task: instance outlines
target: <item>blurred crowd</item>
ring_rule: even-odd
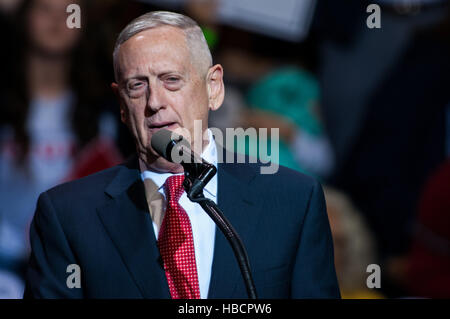
[[[415,1],[311,0],[308,9],[312,17],[306,35],[296,40],[257,32],[237,23],[224,23],[219,17],[220,0],[150,1],[100,0],[0,0],[1,65],[0,90],[0,298],[21,298],[24,286],[23,278],[29,252],[28,231],[39,194],[56,185],[120,163],[134,152],[133,140],[120,120],[117,102],[109,86],[113,82],[112,51],[116,36],[129,21],[143,13],[154,10],[170,10],[185,13],[200,23],[216,62],[224,66],[226,92],[224,104],[219,110],[210,114],[210,126],[220,128],[279,128],[279,163],[319,179],[324,188],[334,245],[336,270],[343,298],[450,298],[450,10],[447,1]],[[366,7],[373,2],[381,5],[381,29],[368,29]],[[270,135],[245,140],[236,151],[258,156],[257,142],[271,142]],[[82,12],[80,29],[67,27],[67,5],[77,3]],[[380,265],[382,286],[371,290],[367,285],[367,267],[372,264]]]

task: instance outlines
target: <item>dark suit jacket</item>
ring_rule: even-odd
[[[170,298],[168,286],[159,253],[145,196],[144,185],[141,178],[136,159],[78,180],[55,187],[40,196],[30,232],[32,251],[28,270],[25,297],[53,298]],[[334,265],[332,241],[321,185],[311,178],[283,167],[275,175],[260,175],[259,164],[218,164],[218,204],[241,237],[248,253],[257,292],[260,298],[340,298]],[[245,286],[232,250],[222,233],[217,229],[215,242],[209,298],[247,298]],[[68,288],[66,282],[69,275],[66,271],[69,264],[78,264],[81,270],[81,288]]]

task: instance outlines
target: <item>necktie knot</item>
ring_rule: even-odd
[[[184,179],[184,175],[173,175],[166,179],[166,181],[164,185],[164,189],[169,205],[173,206],[173,204],[178,203],[178,202],[184,191],[183,183]]]

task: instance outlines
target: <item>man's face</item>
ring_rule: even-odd
[[[208,74],[201,74],[192,62],[191,55],[182,30],[169,26],[164,26],[144,31],[137,34],[122,44],[117,57],[118,73],[118,84],[113,84],[113,88],[120,96],[122,121],[127,124],[135,138],[139,155],[147,164],[158,170],[173,171],[174,167],[160,157],[151,147],[151,137],[158,129],[165,128],[173,131],[182,128],[189,130],[190,137],[194,137],[194,120],[201,120],[203,129],[207,129],[208,110],[218,108],[214,100],[218,85],[223,89],[222,70],[220,66],[215,66],[209,69]]]

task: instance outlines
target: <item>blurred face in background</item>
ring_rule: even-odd
[[[203,130],[207,129],[208,113],[209,109],[217,109],[223,101],[223,92],[222,69],[220,65],[212,66],[205,74],[195,66],[183,31],[172,26],[162,26],[152,29],[146,30],[135,35],[121,45],[118,56],[118,84],[112,84],[121,99],[121,114],[122,120],[129,127],[135,138],[139,155],[148,165],[157,171],[165,171],[178,172],[182,171],[181,165],[175,165],[168,162],[157,154],[151,147],[151,137],[158,130],[163,128],[183,134],[181,129],[189,130],[190,137],[194,138],[194,120],[201,120]]]
[[[79,41],[81,30],[76,28],[72,29],[68,28],[66,22],[71,13],[66,12],[67,6],[71,4],[79,4],[79,1],[71,0],[33,0],[28,12],[28,24],[27,28],[28,38],[32,49],[49,56],[58,56],[65,55],[73,49]]]
[[[21,4],[24,0],[0,0],[0,10],[5,13],[9,14],[14,12]]]

